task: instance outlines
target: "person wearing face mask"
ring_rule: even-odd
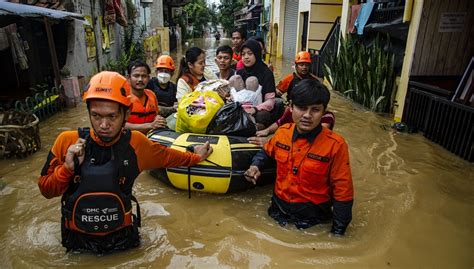
[[[186,51],[185,56],[181,59],[180,63],[179,74],[179,78],[177,84],[177,92],[176,97],[179,102],[183,96],[189,93],[194,91],[195,87],[201,82],[213,79],[217,79],[217,76],[210,70],[206,68],[205,56],[205,52],[200,48],[196,47],[192,47]]]
[[[174,61],[171,56],[167,55],[161,55],[156,61],[155,65],[156,71],[156,77],[154,77],[148,82],[147,88],[152,90],[155,94],[158,100],[159,112],[160,116],[166,117],[177,111],[177,103],[176,94],[177,90],[176,85],[172,82],[170,80],[174,73],[175,69]]]
[[[140,131],[146,133],[152,129],[163,128],[167,127],[166,121],[162,116],[158,115],[158,103],[155,94],[150,90],[145,88],[149,81],[150,68],[146,63],[140,60],[136,60],[129,64],[128,69],[129,76],[128,81],[132,89],[130,99],[133,105],[131,109],[131,113],[124,128]]]

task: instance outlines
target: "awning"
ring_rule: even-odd
[[[7,2],[0,2],[0,16],[16,16],[32,18],[38,18],[47,17],[52,19],[61,20],[70,20],[75,19],[83,21],[88,24],[84,19],[83,15],[75,13],[62,11],[40,7],[22,4],[13,3]]]

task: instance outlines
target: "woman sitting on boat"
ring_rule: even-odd
[[[244,68],[236,72],[241,76],[244,81],[249,77],[253,76],[257,77],[259,83],[262,87],[262,95],[263,103],[259,105],[246,110],[247,112],[255,117],[259,129],[266,128],[276,121],[282,114],[284,109],[283,104],[278,103],[278,105],[275,105],[275,98],[276,94],[275,81],[273,73],[263,61],[262,58],[262,50],[260,44],[255,39],[248,39],[243,45],[241,50],[242,60]]]
[[[181,59],[180,63],[179,72],[179,78],[177,84],[177,92],[176,97],[179,102],[183,96],[189,93],[194,91],[195,87],[201,82],[217,78],[213,72],[206,68],[205,57],[205,52],[200,48],[196,47],[192,47],[186,51],[185,56]]]

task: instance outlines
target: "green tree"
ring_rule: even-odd
[[[216,5],[213,3],[210,7],[210,15],[211,21],[210,21],[214,31],[217,31],[217,25],[219,24],[219,20],[218,16],[219,12]]]
[[[205,0],[193,0],[184,7],[184,11],[188,14],[188,22],[191,22],[193,26],[193,37],[202,37],[204,34],[204,29],[208,26],[208,22],[211,22],[211,17],[210,10]]]
[[[244,0],[221,0],[221,3],[218,8],[220,12],[218,17],[220,23],[223,27],[223,28],[226,33],[230,33],[234,27],[234,12],[237,11],[242,8],[246,5],[246,1]]]

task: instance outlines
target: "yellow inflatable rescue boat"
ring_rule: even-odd
[[[184,151],[188,150],[194,146],[202,144],[209,140],[213,148],[213,152],[207,159],[192,167],[182,167],[162,169],[155,169],[150,171],[151,175],[166,183],[179,189],[215,193],[232,193],[245,190],[255,186],[244,178],[244,172],[249,168],[252,158],[261,148],[247,142],[247,138],[243,137],[186,133],[181,134],[170,130],[156,130],[148,135],[149,139],[180,151]],[[258,181],[257,185],[263,185],[273,182],[276,176],[276,166],[273,164],[261,171],[262,175]]]

